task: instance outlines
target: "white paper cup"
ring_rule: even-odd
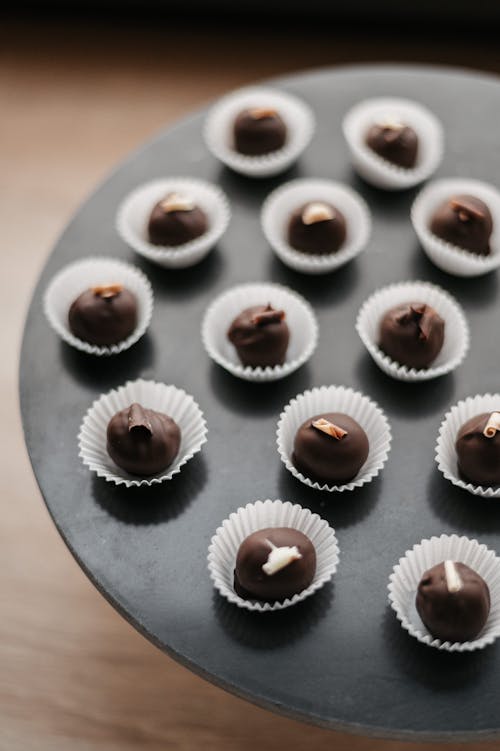
[[[119,354],[134,344],[145,334],[150,322],[153,308],[153,292],[148,279],[140,270],[130,264],[111,258],[92,257],[70,264],[57,273],[45,291],[43,304],[45,314],[51,326],[66,343],[84,352],[98,356]],[[80,294],[92,287],[114,283],[121,284],[134,294],[137,300],[138,318],[135,330],[125,339],[117,344],[106,346],[94,345],[75,337],[69,329],[68,315],[70,307]]]
[[[233,92],[220,99],[211,109],[205,122],[204,135],[207,146],[213,155],[227,166],[239,173],[250,177],[261,178],[272,176],[281,173],[292,165],[308,145],[314,133],[315,121],[313,113],[309,106],[296,97],[283,91],[265,87],[246,87]],[[240,155],[233,147],[233,125],[238,114],[243,110],[252,107],[273,108],[279,113],[287,128],[287,141],[282,149],[259,156]]]
[[[319,515],[290,502],[267,500],[248,504],[230,515],[217,530],[211,541],[208,552],[208,569],[215,588],[231,603],[251,611],[266,612],[284,609],[302,601],[317,591],[332,578],[337,569],[339,558],[339,550],[335,531]],[[314,546],[316,554],[316,571],[312,582],[305,590],[282,601],[262,602],[242,598],[234,591],[234,570],[238,550],[242,542],[251,534],[261,529],[274,527],[287,527],[296,529],[308,537]]]
[[[493,642],[500,634],[500,560],[495,553],[473,538],[444,535],[423,540],[410,551],[406,551],[405,555],[394,568],[389,580],[389,601],[403,627],[420,642],[444,651],[453,652],[467,652],[483,648]],[[445,560],[451,560],[465,564],[478,573],[487,583],[490,593],[491,606],[488,619],[482,631],[475,640],[464,642],[444,642],[433,637],[422,622],[416,610],[415,601],[419,582],[426,571]]]
[[[389,454],[391,442],[391,429],[386,416],[377,404],[364,395],[349,388],[334,385],[313,388],[302,393],[292,399],[281,413],[277,428],[277,447],[281,460],[294,477],[310,487],[318,490],[332,492],[341,492],[353,490],[373,480],[381,471]],[[312,416],[329,412],[344,413],[356,420],[366,433],[369,443],[369,454],[364,464],[354,479],[344,485],[333,485],[321,484],[305,476],[294,466],[292,458],[295,435],[299,427]]]
[[[192,266],[200,262],[220,239],[226,230],[230,219],[230,209],[227,197],[217,186],[203,180],[186,177],[169,177],[160,179],[141,185],[129,194],[119,207],[116,220],[116,228],[121,237],[132,249],[152,262],[166,268],[178,269]],[[171,192],[175,192],[188,195],[198,207],[204,211],[208,220],[208,229],[206,233],[186,243],[176,246],[161,246],[152,244],[148,239],[147,229],[149,218],[155,204]]]
[[[477,496],[485,498],[500,498],[500,486],[496,487],[475,485],[460,478],[458,470],[458,463],[455,445],[458,433],[463,424],[470,419],[482,413],[498,411],[500,403],[500,394],[477,395],[458,402],[447,412],[440,427],[437,441],[435,458],[439,469],[446,478],[453,484]]]
[[[414,186],[427,179],[437,168],[441,161],[443,153],[443,129],[440,122],[427,108],[416,102],[405,99],[383,97],[363,100],[349,110],[343,121],[343,130],[354,167],[360,176],[375,187],[393,191],[407,189]],[[365,139],[367,132],[372,125],[388,119],[399,121],[413,128],[417,134],[419,141],[417,160],[415,167],[409,169],[400,167],[382,158],[366,145]]]
[[[426,254],[435,265],[446,272],[461,277],[473,277],[493,271],[500,266],[500,192],[497,188],[482,181],[462,178],[448,178],[431,182],[416,197],[411,210],[411,218],[414,229]],[[493,218],[493,229],[490,241],[491,253],[487,256],[481,256],[460,248],[434,235],[430,229],[430,223],[433,215],[439,205],[458,194],[468,194],[477,197],[488,206]]]
[[[136,486],[148,486],[172,479],[191,458],[198,452],[206,441],[207,427],[201,410],[193,398],[181,389],[171,385],[139,379],[126,384],[103,395],[94,402],[85,415],[78,435],[79,455],[88,468],[107,481],[127,487]],[[155,475],[142,478],[130,474],[115,464],[106,450],[108,423],[115,413],[127,407],[133,403],[139,403],[144,407],[169,415],[178,425],[181,432],[181,441],[178,454],[168,468]]]
[[[266,199],[261,209],[261,223],[265,237],[280,260],[294,270],[309,274],[321,274],[331,272],[342,266],[363,251],[367,244],[371,233],[371,216],[367,204],[355,191],[343,184],[329,180],[304,178],[291,181],[274,190]],[[345,243],[337,252],[323,255],[315,255],[298,251],[289,244],[287,234],[288,223],[292,212],[303,204],[314,201],[323,201],[332,205],[340,210],[346,219],[347,233]]]
[[[259,282],[244,284],[231,288],[216,298],[206,311],[202,324],[202,341],[210,358],[234,375],[245,380],[257,382],[273,381],[286,377],[304,364],[312,355],[317,345],[318,337],[318,324],[312,308],[306,300],[292,290],[277,284]],[[252,368],[241,364],[235,348],[226,336],[232,322],[244,309],[256,305],[267,305],[269,302],[273,308],[284,310],[290,333],[290,339],[285,362],[281,365]]]
[[[417,281],[393,284],[377,291],[366,300],[359,311],[356,322],[356,329],[364,345],[375,362],[385,373],[394,378],[408,382],[426,381],[441,376],[455,369],[462,363],[469,349],[469,329],[463,309],[448,293],[436,286],[425,282]],[[411,302],[421,302],[433,307],[445,322],[444,341],[442,349],[430,367],[425,369],[410,368],[393,360],[379,348],[380,324],[385,312],[398,305]]]

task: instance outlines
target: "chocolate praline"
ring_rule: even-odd
[[[473,417],[463,424],[458,433],[456,440],[456,448],[459,472],[464,479],[476,485],[489,486],[500,485],[500,411],[479,414]]]
[[[381,321],[379,331],[379,348],[392,359],[401,364],[411,368],[422,369],[428,368],[436,358],[442,348],[444,342],[445,322],[431,306],[420,302],[412,302],[398,305],[386,312]]]
[[[310,418],[301,425],[295,435],[292,458],[293,464],[300,472],[313,481],[329,484],[343,484],[349,482],[356,476],[368,457],[369,449],[369,441],[364,429],[351,416],[341,413],[324,413]]]
[[[284,364],[289,342],[290,334],[283,310],[276,310],[269,304],[252,306],[243,310],[232,322],[227,333],[228,338],[235,348],[239,358],[244,366],[257,367],[272,367]]]
[[[418,587],[415,604],[418,614],[433,637],[443,641],[463,642],[475,639],[484,627],[490,611],[490,595],[488,586],[482,577],[464,563],[451,561],[441,562],[424,573]]]
[[[144,407],[136,402],[113,415],[107,426],[107,450],[110,457],[117,465],[131,474],[142,476],[149,476],[159,473],[168,467],[178,454],[181,438],[181,432],[179,427],[173,419],[167,415]]]
[[[345,242],[347,231],[345,218],[341,211],[328,203],[320,201],[313,201],[300,206],[292,212],[289,219],[287,233],[289,244],[295,249],[308,254],[323,255],[337,252]]]
[[[147,230],[150,243],[157,245],[177,247],[191,241],[205,234],[208,228],[208,220],[204,211],[194,203],[192,199],[187,196],[176,193],[170,193],[157,203],[150,214]]]
[[[430,229],[433,234],[451,244],[476,254],[485,256],[491,254],[490,239],[493,228],[493,221],[491,213],[487,205],[477,197],[469,195],[457,195],[443,202],[435,211],[430,222]]]
[[[93,287],[85,291],[76,298],[70,307],[68,314],[68,324],[72,334],[81,340],[94,345],[105,346],[116,344],[126,339],[136,328],[138,319],[137,300],[133,293],[120,284],[108,284]]]
[[[234,146],[236,151],[242,154],[250,156],[258,156],[279,150],[285,145],[287,138],[287,127],[277,111],[268,107],[253,107],[245,109],[238,114],[234,122],[233,128]]]
[[[235,592],[245,599],[255,599],[267,601],[285,600],[307,588],[313,580],[316,568],[316,554],[314,546],[307,536],[295,529],[283,527],[262,529],[248,536],[240,545],[237,555],[234,576]]]
[[[376,123],[371,126],[366,135],[366,145],[379,156],[389,162],[403,168],[409,169],[414,167],[417,161],[419,142],[418,136],[414,129],[404,123],[387,121],[389,122]]]

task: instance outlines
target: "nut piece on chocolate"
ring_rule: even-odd
[[[119,283],[96,286],[87,290],[77,297],[70,307],[68,315],[68,324],[72,334],[81,340],[99,346],[111,346],[124,340],[133,333],[137,325],[138,318],[137,301],[135,295]]]
[[[337,252],[345,242],[347,230],[345,217],[339,210],[330,204],[320,201],[314,201],[303,205],[294,210],[290,217],[287,231],[289,244],[295,249],[305,253],[317,255],[324,255]]]
[[[416,598],[416,608],[423,622],[433,637],[444,641],[463,642],[475,639],[484,627],[490,611],[490,593],[486,583],[481,576],[463,563],[448,560],[440,563],[425,572],[418,586]]]
[[[428,368],[436,358],[442,348],[444,342],[445,322],[433,308],[417,301],[396,306],[385,313],[380,324],[379,338],[379,347],[385,354],[398,363],[411,368],[420,369]]]
[[[234,575],[234,587],[237,594],[246,599],[255,599],[267,601],[285,600],[307,588],[313,580],[316,568],[316,555],[314,546],[307,536],[294,528],[266,528],[253,533],[245,539],[238,550]]]
[[[491,254],[490,239],[493,228],[493,221],[491,213],[488,207],[482,200],[470,195],[459,195],[449,199],[441,204],[432,216],[430,226],[431,232],[441,239],[457,247],[479,255],[487,255]]]
[[[289,342],[290,334],[284,311],[275,309],[269,304],[253,306],[245,309],[233,320],[227,333],[228,338],[235,348],[241,362],[244,366],[257,367],[271,367],[284,364]]]
[[[412,128],[400,122],[388,120],[384,122],[377,123],[371,126],[366,135],[366,145],[379,156],[389,162],[403,168],[410,169],[414,167],[417,161],[419,143],[417,134]]]
[[[173,247],[180,246],[205,234],[208,228],[208,221],[205,212],[197,206],[189,196],[177,193],[170,193],[157,203],[154,207],[149,218],[147,230],[149,240],[152,244]]]
[[[459,472],[463,479],[476,485],[489,486],[500,485],[500,412],[489,412],[476,415],[463,424],[458,433],[456,440],[456,447]]]
[[[287,127],[277,111],[271,108],[259,107],[253,107],[241,111],[237,116],[234,122],[233,129],[234,147],[237,152],[250,156],[258,156],[279,150],[285,145],[287,138]]]

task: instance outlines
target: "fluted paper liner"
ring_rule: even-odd
[[[231,288],[217,297],[207,309],[202,324],[202,340],[208,355],[216,362],[234,375],[245,380],[259,382],[278,380],[292,373],[307,361],[315,350],[318,339],[318,327],[315,315],[309,303],[297,293],[278,284],[266,283],[248,283]],[[275,309],[284,309],[290,333],[290,340],[284,365],[261,367],[242,366],[235,348],[226,336],[232,322],[244,309],[256,305],[266,305],[270,303]]]
[[[122,238],[132,249],[152,262],[164,267],[173,269],[189,267],[201,261],[217,243],[226,230],[230,219],[230,209],[228,199],[220,188],[208,182],[188,177],[169,177],[154,180],[138,187],[127,196],[119,207],[116,222],[117,231]],[[176,246],[160,246],[149,242],[147,230],[149,218],[155,204],[171,192],[175,192],[188,195],[207,216],[208,228],[204,234],[186,243]]]
[[[483,648],[493,642],[500,634],[500,560],[494,552],[476,540],[461,536],[444,534],[439,537],[435,536],[429,539],[425,539],[408,551],[394,568],[389,580],[389,601],[403,627],[420,642],[444,651],[455,652],[467,652]],[[433,637],[420,619],[415,604],[418,585],[425,571],[445,560],[451,560],[465,564],[479,574],[488,585],[491,603],[489,617],[482,631],[476,639],[465,642],[442,641]]]
[[[447,412],[440,427],[437,441],[435,458],[439,469],[446,478],[455,485],[477,496],[485,498],[500,498],[500,486],[486,486],[476,485],[459,477],[457,455],[455,445],[458,433],[463,424],[470,419],[482,413],[498,411],[500,407],[500,394],[489,394],[472,396],[458,402]]]
[[[266,87],[246,87],[228,94],[217,102],[209,112],[204,129],[205,141],[212,154],[227,166],[239,173],[250,177],[261,178],[276,175],[290,167],[298,158],[309,143],[313,135],[315,127],[315,119],[311,108],[300,99],[283,91]],[[285,122],[287,130],[287,140],[283,148],[263,155],[254,156],[241,154],[235,150],[233,143],[233,125],[238,114],[243,110],[252,107],[274,108]]]
[[[411,218],[413,226],[425,253],[436,266],[448,273],[462,277],[475,277],[492,271],[500,267],[500,192],[496,187],[481,181],[462,178],[448,178],[431,182],[416,197],[411,210]],[[489,208],[493,221],[493,229],[490,241],[491,254],[487,256],[481,256],[454,245],[434,235],[430,229],[430,223],[435,210],[446,200],[461,194],[472,195],[483,201]]]
[[[381,471],[389,455],[391,440],[391,430],[388,420],[378,405],[366,396],[347,387],[331,385],[313,388],[302,393],[292,399],[281,413],[277,428],[277,447],[281,460],[294,477],[310,487],[318,490],[332,492],[341,492],[353,490],[373,480]],[[332,485],[322,484],[309,478],[300,472],[293,464],[292,457],[295,436],[299,427],[312,416],[328,412],[336,412],[345,413],[358,422],[367,435],[369,443],[369,454],[364,464],[354,479],[342,485]]]
[[[343,131],[350,153],[353,165],[360,176],[375,187],[393,191],[407,189],[416,185],[430,177],[440,164],[443,153],[443,129],[441,124],[432,112],[417,102],[405,99],[384,97],[363,100],[349,110],[343,121]],[[365,139],[369,128],[376,123],[387,119],[399,121],[413,128],[417,134],[419,143],[416,165],[412,168],[403,168],[384,159],[367,146]]]
[[[118,354],[135,344],[145,333],[150,323],[153,307],[153,292],[148,279],[138,268],[117,259],[101,257],[91,257],[66,266],[53,278],[44,295],[44,312],[51,326],[62,339],[70,345],[84,352],[98,356]],[[121,284],[134,294],[137,300],[137,308],[138,318],[135,330],[124,340],[116,344],[108,346],[94,345],[75,337],[69,328],[68,315],[72,303],[85,291],[92,287],[116,283]]]
[[[192,396],[172,385],[139,379],[126,384],[103,395],[93,403],[84,417],[78,437],[79,447],[79,455],[87,467],[105,480],[125,487],[151,485],[172,479],[191,458],[198,452],[206,441],[207,428],[202,412]],[[181,441],[178,454],[170,465],[160,473],[142,478],[128,473],[113,462],[106,449],[106,437],[107,425],[115,413],[129,406],[136,401],[144,407],[169,415],[178,425],[181,432]]]
[[[240,508],[223,521],[213,537],[208,552],[208,565],[210,576],[216,589],[230,602],[241,608],[261,612],[281,610],[302,601],[317,591],[332,578],[337,569],[339,558],[339,550],[335,531],[319,515],[292,503],[269,499],[264,501],[259,500]],[[258,530],[273,527],[287,527],[296,529],[308,537],[314,546],[316,554],[316,570],[312,583],[301,592],[281,601],[263,602],[241,598],[234,590],[234,571],[237,553],[241,544],[249,535]]]
[[[280,260],[294,270],[309,274],[321,274],[333,271],[351,260],[365,249],[371,233],[371,216],[367,204],[355,191],[341,183],[323,179],[311,179],[305,178],[291,181],[274,190],[267,198],[263,205],[261,213],[261,224],[267,240]],[[305,203],[323,201],[332,205],[341,211],[346,221],[346,239],[343,245],[337,252],[323,255],[306,253],[297,250],[288,243],[287,230],[291,213]]]
[[[379,290],[369,297],[362,306],[357,316],[356,329],[363,343],[376,364],[387,374],[396,379],[411,382],[429,380],[443,375],[457,368],[463,361],[468,351],[470,341],[469,328],[462,308],[453,297],[439,287],[425,282],[416,281],[393,284]],[[445,322],[443,347],[431,366],[425,369],[410,368],[393,360],[379,348],[380,324],[385,313],[400,303],[422,302],[434,308]]]

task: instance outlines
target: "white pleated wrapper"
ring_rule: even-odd
[[[500,486],[492,487],[475,485],[460,478],[458,471],[457,454],[455,446],[458,433],[463,424],[472,418],[482,413],[500,411],[500,394],[489,394],[478,395],[461,400],[447,412],[440,427],[437,441],[435,458],[439,469],[446,478],[455,485],[477,496],[485,498],[500,498]]]
[[[227,197],[220,188],[203,180],[185,177],[170,177],[152,181],[138,187],[127,196],[119,207],[116,220],[116,227],[120,236],[132,249],[152,262],[166,268],[178,269],[192,266],[200,262],[218,242],[226,230],[230,219],[230,207]],[[201,236],[181,245],[175,246],[160,246],[149,243],[147,229],[150,216],[155,204],[173,192],[186,195],[208,216],[208,231]]]
[[[263,178],[278,174],[290,167],[297,159],[311,141],[315,128],[315,119],[312,110],[306,103],[294,96],[283,91],[265,87],[246,87],[233,92],[219,100],[210,110],[204,126],[204,135],[207,146],[213,155],[227,166],[239,173],[253,178]],[[283,148],[267,154],[256,156],[243,155],[234,150],[233,133],[234,120],[241,111],[253,107],[275,109],[285,123],[287,130],[287,140]]]
[[[469,652],[490,645],[500,634],[500,560],[495,553],[476,540],[454,535],[444,535],[423,540],[401,558],[389,578],[389,601],[403,627],[420,642],[444,651],[455,652]],[[424,573],[429,569],[446,560],[460,562],[470,567],[484,579],[489,588],[491,604],[489,616],[484,628],[475,640],[464,642],[444,642],[433,637],[420,619],[415,604],[418,585]]]
[[[391,430],[388,420],[377,404],[364,395],[349,388],[334,385],[313,388],[302,393],[292,399],[281,413],[277,428],[277,447],[281,460],[294,477],[310,487],[318,490],[332,492],[341,492],[353,490],[373,480],[381,471],[388,457],[391,443]],[[369,443],[369,453],[367,459],[355,478],[346,484],[332,486],[314,481],[301,473],[293,464],[292,458],[295,435],[299,427],[307,420],[316,415],[329,412],[335,412],[347,414],[359,423],[366,433]]]
[[[427,179],[437,168],[442,160],[443,150],[443,128],[438,119],[426,108],[420,104],[411,100],[385,97],[364,100],[352,107],[346,115],[343,122],[343,130],[354,167],[360,176],[375,187],[391,191],[408,189]],[[367,133],[371,126],[386,120],[401,122],[413,128],[417,134],[419,142],[416,166],[409,169],[400,167],[382,158],[366,145],[365,141]]]
[[[191,458],[198,452],[206,441],[207,429],[203,414],[195,400],[181,389],[171,385],[138,379],[103,395],[93,403],[84,417],[78,437],[79,447],[79,455],[87,467],[105,480],[126,487],[151,485],[172,479]],[[179,426],[181,433],[181,441],[178,454],[170,466],[159,474],[142,478],[130,474],[116,465],[110,457],[106,448],[107,439],[106,434],[108,423],[115,413],[133,404],[138,402],[142,406],[170,416]]]
[[[321,274],[331,272],[353,259],[366,247],[371,233],[371,216],[367,204],[355,191],[344,184],[328,180],[303,178],[291,181],[279,187],[268,196],[263,205],[261,212],[261,220],[262,228],[267,240],[280,260],[294,270],[309,274]],[[323,255],[315,255],[298,251],[289,244],[287,234],[288,225],[291,213],[302,205],[311,202],[325,202],[340,210],[345,217],[347,230],[345,243],[337,252]]]
[[[86,353],[101,356],[107,356],[117,354],[127,349],[137,342],[145,333],[151,320],[153,308],[153,292],[149,281],[142,271],[131,265],[112,258],[92,257],[73,263],[59,271],[48,286],[44,296],[44,312],[51,326],[66,343]],[[72,303],[85,291],[92,287],[116,283],[121,284],[134,294],[137,300],[138,317],[137,326],[130,336],[117,344],[106,346],[94,345],[83,341],[73,335],[69,328],[68,315]]]
[[[435,265],[446,272],[461,277],[475,277],[492,271],[500,267],[500,192],[497,188],[482,181],[460,178],[448,178],[431,182],[416,197],[411,210],[411,218],[414,229],[426,254]],[[490,241],[491,254],[487,256],[481,256],[460,248],[434,235],[430,229],[430,222],[437,208],[444,202],[454,196],[463,194],[475,196],[484,202],[490,210],[493,221],[493,229]]]
[[[311,357],[317,345],[318,337],[318,324],[312,308],[307,301],[295,292],[280,285],[269,283],[248,283],[231,288],[216,298],[206,311],[202,324],[202,341],[209,356],[217,363],[234,375],[247,381],[263,382],[281,379],[295,371]],[[244,309],[256,305],[267,305],[269,302],[273,308],[285,310],[286,320],[290,333],[290,340],[284,365],[251,368],[241,364],[235,348],[226,336],[232,322]]]
[[[216,531],[208,550],[208,569],[215,588],[230,602],[241,608],[259,612],[267,612],[284,609],[302,601],[320,589],[336,572],[339,559],[339,550],[335,531],[319,515],[290,502],[268,500],[264,501],[260,500],[240,508],[229,516]],[[274,527],[283,527],[294,528],[308,537],[314,546],[316,554],[316,569],[313,581],[304,591],[282,601],[266,602],[247,600],[237,595],[234,589],[234,570],[238,550],[242,542],[251,534],[259,530]]]
[[[455,369],[462,363],[469,349],[469,328],[462,308],[450,295],[435,285],[424,282],[417,281],[393,284],[379,290],[367,299],[359,311],[356,323],[356,329],[363,343],[375,362],[385,373],[394,378],[408,382],[426,381],[441,376]],[[424,369],[409,368],[394,361],[379,348],[380,324],[385,313],[400,303],[421,302],[433,307],[445,322],[444,339],[443,347],[431,367]]]

